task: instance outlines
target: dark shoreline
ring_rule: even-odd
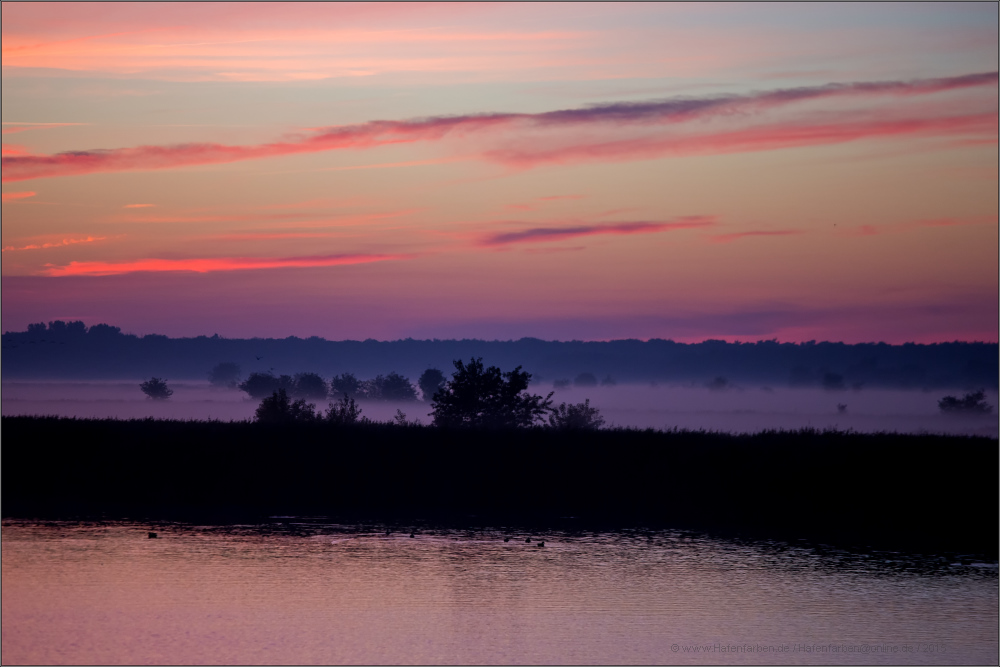
[[[195,521],[200,523],[273,522],[275,516],[335,516],[339,522],[396,525],[520,526],[525,529],[677,529],[750,539],[804,540],[826,545],[907,551],[975,554],[996,560],[998,552],[998,442],[984,437],[797,431],[775,431],[746,435],[683,431],[604,430],[587,432],[446,430],[428,427],[375,424],[340,427],[323,424],[260,425],[255,423],[148,420],[94,420],[47,417],[3,417],[2,515],[6,519],[110,519]]]

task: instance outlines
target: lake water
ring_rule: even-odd
[[[7,664],[337,664],[341,663],[692,664],[996,664],[998,660],[998,565],[955,555],[938,557],[856,552],[761,542],[743,543],[678,532],[535,533],[502,529],[460,530],[422,528],[409,538],[410,527],[344,526],[313,520],[289,519],[262,526],[214,526],[5,521],[2,530],[2,663]]]
[[[940,390],[936,391],[875,389],[832,391],[810,388],[739,386],[723,391],[713,391],[702,385],[620,385],[612,387],[572,387],[555,390],[554,402],[576,403],[589,399],[611,425],[656,429],[671,428],[750,432],[768,429],[831,428],[864,432],[881,431],[947,433],[997,437],[1000,427],[996,414],[983,416],[942,415],[936,402],[946,394],[962,396],[964,390]],[[2,387],[2,415],[53,415],[77,417],[204,419],[240,420],[252,418],[259,401],[250,399],[244,392],[212,389],[206,381],[169,382],[175,393],[168,401],[150,401],[141,393],[139,381],[4,381]],[[362,402],[363,415],[383,422],[391,419],[399,408],[410,418],[429,424],[430,405],[422,402],[398,403]],[[544,395],[553,389],[550,385],[532,385],[531,392]],[[986,399],[993,407],[998,404],[996,391],[989,390]],[[319,407],[324,409],[329,401],[317,401]]]

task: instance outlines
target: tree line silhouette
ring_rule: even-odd
[[[28,325],[27,331],[4,332],[2,341],[5,378],[110,378],[164,376],[191,379],[203,377],[205,370],[223,358],[255,371],[277,368],[306,368],[326,376],[345,371],[370,378],[389,369],[414,377],[427,366],[442,368],[457,358],[483,357],[506,369],[520,364],[538,382],[585,385],[594,381],[641,382],[704,383],[721,376],[736,384],[864,389],[875,387],[996,389],[1000,349],[996,342],[950,342],[930,344],[843,343],[831,342],[780,343],[774,340],[735,343],[713,340],[689,344],[668,340],[550,341],[528,338],[506,341],[462,340],[330,341],[319,337],[271,339],[210,336],[175,338],[154,334],[139,336],[109,325],[56,321]]]

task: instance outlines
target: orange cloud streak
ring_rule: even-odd
[[[22,199],[36,196],[37,193],[33,191],[26,191],[22,192],[11,192],[2,194],[2,203],[6,203],[16,201]]]
[[[20,247],[8,246],[3,248],[2,252],[27,250],[44,249],[73,245],[83,243],[88,243],[107,239],[107,237],[89,237],[82,239],[64,239],[59,242],[39,244],[34,244]]]
[[[333,255],[278,258],[263,258],[239,257],[171,259],[144,259],[128,262],[73,262],[64,266],[47,265],[43,275],[56,277],[67,276],[104,276],[140,272],[168,272],[187,271],[201,273],[223,271],[334,266],[360,264],[393,260],[409,259],[413,255]]]

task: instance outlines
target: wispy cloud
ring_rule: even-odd
[[[156,204],[143,204],[128,204],[123,206],[123,208],[129,209],[154,207]]]
[[[761,237],[780,236],[797,235],[803,233],[801,230],[754,230],[727,234],[716,235],[710,236],[711,241],[717,243],[727,243],[739,239],[749,237]]]
[[[337,266],[361,264],[394,260],[410,259],[413,255],[374,255],[354,254],[352,255],[330,255],[268,258],[254,257],[234,257],[167,259],[148,258],[125,262],[71,262],[63,266],[47,265],[42,274],[54,277],[69,276],[104,276],[140,272],[190,272],[203,273],[224,271]]]
[[[909,135],[926,136],[961,133],[997,134],[998,113],[994,111],[989,113],[933,118],[914,118],[844,122],[774,124],[731,131],[672,136],[665,138],[640,137],[631,139],[571,144],[552,148],[538,145],[488,151],[484,157],[509,165],[523,168],[547,164],[566,164],[578,162],[641,159],[669,156],[682,156],[750,152],[840,143],[869,138],[883,138]]]
[[[517,113],[484,113],[325,127],[270,143],[241,146],[201,143],[65,152],[52,155],[16,155],[3,157],[3,181],[13,181],[101,172],[158,169],[233,162],[304,153],[351,149],[366,149],[393,144],[464,139],[501,130],[544,131],[555,128],[571,129],[604,126],[610,132],[624,127],[674,125],[700,119],[759,113],[796,103],[833,97],[912,96],[997,85],[996,71],[944,78],[903,81],[848,83],[786,89],[751,94],[614,103],[533,114]],[[784,123],[733,131],[718,131],[687,137],[612,139],[557,148],[539,147],[485,150],[482,158],[521,166],[584,159],[601,159],[705,152],[761,150],[845,141],[871,136],[890,136],[902,134],[971,132],[996,135],[996,109],[983,113],[882,120],[812,123]]]
[[[2,252],[45,249],[67,246],[84,243],[89,243],[104,240],[108,237],[97,237],[89,236],[81,239],[66,239],[56,242],[50,242],[39,244],[32,244],[19,247],[9,246],[2,248]]]
[[[36,196],[37,193],[33,191],[24,191],[20,192],[10,192],[2,194],[2,204]]]
[[[600,235],[626,235],[652,233],[685,229],[708,227],[715,224],[715,218],[710,216],[688,216],[665,222],[639,221],[592,225],[578,225],[558,227],[538,227],[523,229],[518,231],[493,234],[479,239],[478,245],[487,247],[500,246],[517,243],[544,242],[580,237]]]

